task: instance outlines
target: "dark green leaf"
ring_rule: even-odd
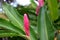
[[[11,23],[10,22],[0,18],[0,26],[2,27],[10,30],[20,34],[20,35],[24,35],[25,34],[24,31],[15,26]]]
[[[38,24],[38,33],[40,40],[51,40],[49,39],[55,40],[53,39],[54,37],[54,27],[51,23],[51,21],[50,21],[46,12],[46,10],[45,6],[40,9],[40,13],[39,13],[37,21],[38,21],[37,24],[38,22],[37,26]]]
[[[0,30],[0,37],[9,37],[18,36],[20,35],[12,31],[8,30]]]

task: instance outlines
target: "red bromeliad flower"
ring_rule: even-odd
[[[38,0],[38,5],[36,9],[36,15],[38,15],[40,8],[44,6],[44,0]]]
[[[24,30],[26,34],[26,36],[28,36],[29,38],[30,34],[30,29],[29,25],[30,27],[29,20],[27,14],[24,14]]]

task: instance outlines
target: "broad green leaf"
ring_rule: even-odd
[[[20,35],[14,32],[9,30],[0,30],[0,38],[3,37],[9,37],[18,36]]]
[[[15,9],[11,6],[9,4],[5,3],[4,5],[3,3],[3,9],[7,16],[10,20],[12,23],[13,24],[22,30],[23,30],[23,17],[15,10],[17,9]]]
[[[37,37],[37,35],[33,29],[31,25],[30,30],[30,40],[38,40]]]
[[[46,18],[46,22],[48,34],[49,40],[54,40],[55,32],[56,31],[55,27],[54,27],[52,22],[48,14],[46,12],[45,16]]]
[[[25,34],[24,31],[15,26],[11,23],[10,22],[0,18],[0,26],[2,27],[10,30],[20,34],[20,35],[24,35]]]
[[[56,20],[57,19],[59,15],[58,14],[58,5],[57,0],[47,0],[48,2],[48,8],[50,12],[49,14],[52,21]]]
[[[48,15],[47,15],[45,6],[41,8],[40,7],[40,12],[37,18],[38,31],[38,33],[40,40],[51,40],[49,39],[55,40],[53,39],[54,37],[54,28],[51,22],[48,17]]]

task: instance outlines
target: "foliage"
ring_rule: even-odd
[[[38,6],[35,4],[33,0],[31,0],[31,5],[28,6],[19,6],[17,8],[15,8],[10,5],[6,3],[3,3],[2,7],[3,7],[3,10],[4,10],[5,14],[7,16],[8,19],[7,21],[6,19],[0,18],[0,25],[2,30],[0,30],[0,37],[11,37],[11,36],[14,37],[14,36],[19,36],[25,38],[26,40],[28,39],[28,40],[54,40],[55,37],[59,38],[59,34],[60,34],[60,15],[59,12],[60,12],[60,6],[59,5],[60,4],[59,1],[56,0],[46,0],[44,1],[45,4],[44,4],[44,6],[40,8],[38,16],[36,16],[36,7]],[[27,13],[30,21],[30,38],[26,37],[25,31],[24,31],[24,26],[23,25],[24,25],[24,22],[23,22],[23,15],[24,15],[24,13]],[[57,35],[56,34],[57,33]],[[57,36],[58,36],[58,37]]]

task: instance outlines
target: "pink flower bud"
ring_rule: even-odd
[[[39,6],[42,7],[44,6],[44,0],[38,0]]]
[[[40,7],[38,6],[37,5],[36,12],[37,17],[38,15],[38,14],[40,10],[39,11]]]
[[[44,6],[44,0],[38,0],[38,5],[36,9],[36,13],[37,17],[40,10],[40,8]]]
[[[30,27],[29,20],[27,14],[24,14],[24,30],[26,34],[26,36],[30,36],[30,28],[29,25]]]

